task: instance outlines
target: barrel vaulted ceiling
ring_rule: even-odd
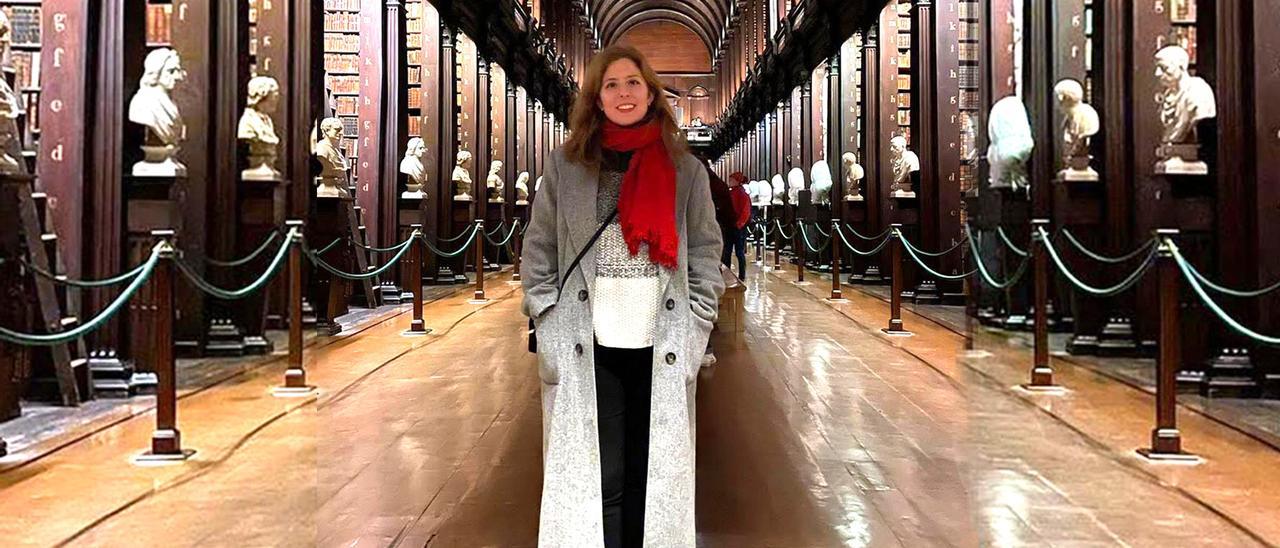
[[[600,41],[604,44],[612,44],[637,25],[658,21],[669,21],[685,26],[698,36],[706,46],[709,52],[714,52],[718,47],[730,15],[731,6],[736,0],[586,0],[590,14],[596,25]]]

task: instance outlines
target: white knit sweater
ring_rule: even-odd
[[[623,237],[620,222],[615,218],[605,230],[597,244],[596,275],[594,286],[590,291],[594,331],[597,343],[603,347],[634,349],[653,346],[656,319],[662,298],[658,265],[650,260],[647,244],[642,244],[637,254],[632,257]],[[602,222],[617,204],[621,187],[622,173],[617,171],[603,171],[600,176],[597,203],[597,219]]]

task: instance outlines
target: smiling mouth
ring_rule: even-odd
[[[628,103],[629,104],[622,104],[616,107],[618,111],[624,112],[628,112],[633,111],[637,105]]]

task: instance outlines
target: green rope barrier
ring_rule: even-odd
[[[793,239],[795,234],[793,229],[792,234],[788,235],[782,225],[779,219],[775,221],[776,232],[780,233],[784,239],[789,240]]]
[[[100,313],[89,321],[68,331],[50,334],[33,334],[23,333],[0,327],[0,340],[15,344],[29,346],[51,346],[65,343],[81,337],[99,328],[115,315],[136,292],[142,287],[152,274],[161,257],[161,251],[173,252],[167,244],[153,247],[150,257],[140,266],[141,270],[129,285]]]
[[[225,261],[210,258],[206,258],[206,262],[212,266],[225,267],[235,267],[247,264],[255,259],[267,249],[280,235],[279,229],[273,229],[267,239],[252,252],[243,258]]]
[[[413,239],[411,235],[409,238],[390,247],[384,248],[375,247],[364,244],[358,244],[365,249],[377,253],[386,253],[398,251],[404,246],[406,242]]]
[[[288,232],[285,244],[281,246],[263,274],[245,287],[232,290],[221,288],[204,279],[183,261],[175,261],[180,271],[200,290],[219,299],[226,300],[236,300],[244,298],[266,286],[280,269],[288,255],[292,244],[296,239],[300,239],[300,235],[295,227]]]
[[[491,237],[499,232],[500,230],[506,226],[506,221],[504,220],[499,222],[492,231],[485,234],[486,237]]]
[[[1156,256],[1157,248],[1152,248],[1147,257],[1132,274],[1118,284],[1107,288],[1097,288],[1085,283],[1070,272],[1054,248],[1047,233],[1041,227],[1037,231],[1042,241],[1043,246],[1058,269],[1071,283],[1081,290],[1096,296],[1111,296],[1122,292],[1133,286],[1154,264],[1153,260]]]
[[[1246,298],[1253,298],[1268,294],[1280,289],[1280,282],[1260,289],[1252,290],[1239,290],[1226,287],[1216,283],[1211,280],[1189,263],[1188,263],[1191,273],[1206,287],[1216,292],[1235,297]]]
[[[57,284],[80,288],[92,288],[112,286],[122,283],[138,275],[144,269],[143,264],[129,271],[114,277],[101,280],[75,280],[54,274],[24,260],[19,260],[23,265],[37,274],[50,280]]]
[[[923,256],[930,257],[941,257],[949,254],[965,244],[963,238],[962,240],[950,248],[944,251],[936,253],[923,251],[919,248],[915,248],[916,253]]]
[[[877,247],[868,252],[864,252],[857,249],[846,239],[841,229],[837,226],[837,233],[847,249],[856,254],[863,256],[871,256],[877,254],[887,246],[889,241],[888,238],[883,238]],[[884,234],[887,235],[888,231]]]
[[[316,254],[308,253],[308,256],[313,263],[334,275],[349,280],[362,280],[375,277],[385,272],[403,258],[410,248],[413,238],[411,238],[402,243],[398,252],[390,260],[380,267],[365,273],[348,273],[340,270],[327,263]],[[420,234],[415,231],[415,235]]]
[[[470,237],[457,251],[448,253],[441,251],[433,245],[424,237],[419,234],[419,237],[432,253],[442,258],[453,258],[465,252],[470,248],[473,241],[479,231],[478,226],[473,224],[469,235]]]
[[[810,221],[810,224],[824,237],[830,238],[832,236],[829,232],[822,230],[820,223],[816,221]]]
[[[1002,226],[997,226],[997,231],[1001,239],[1008,248],[1016,254],[1023,257],[1029,256],[1028,252],[1019,248],[1015,245],[1012,242],[1004,230]]]
[[[971,276],[978,270],[971,271],[961,275],[948,275],[940,273],[928,266],[917,254],[917,249],[898,231],[897,233],[903,244],[904,248],[916,263],[923,269],[934,276],[944,280],[961,280]]]
[[[813,246],[808,237],[807,232],[805,229],[804,223],[799,223],[799,228],[803,242],[810,252],[815,253],[820,253],[826,249],[831,243],[831,238],[828,238],[825,244],[820,247]]]
[[[487,233],[484,238],[492,245],[496,247],[502,247],[512,240],[518,227],[518,223],[513,223],[510,231],[501,243],[494,241]]]
[[[437,240],[441,243],[451,243],[462,239],[470,235],[468,234],[470,233],[464,232],[463,233],[451,238],[441,238],[437,237]]]
[[[322,255],[330,250],[340,243],[349,239],[346,236],[337,238],[329,244],[317,251],[308,251],[308,253],[314,253],[317,255]]]
[[[1006,289],[1017,283],[1026,272],[1030,263],[1029,257],[1025,256],[1010,278],[1003,282],[997,282],[986,268],[976,241],[971,232],[970,228],[966,223],[965,227],[966,235],[966,239],[969,243],[974,256],[977,269],[984,281],[989,285],[996,289]]]
[[[846,223],[843,228],[851,233],[858,238],[865,241],[878,241],[882,239],[890,233],[892,229],[890,228],[886,229],[881,233],[874,237],[868,237],[860,233],[855,229],[854,229]]]
[[[1267,336],[1252,330],[1240,323],[1225,312],[1208,294],[1200,284],[1188,262],[1181,254],[1177,246],[1171,241],[1165,239],[1165,243],[1171,251],[1177,265],[1193,290],[1207,307],[1224,322],[1238,333],[1262,343],[1270,345],[1280,345],[1280,337]]]
[[[1060,232],[1075,248],[1085,255],[1100,262],[1111,264],[1117,264],[1125,262],[1138,256],[1143,252],[1148,250],[1149,246],[1154,245],[1155,239],[1148,240],[1145,244],[1134,250],[1124,255],[1117,257],[1108,257],[1094,252],[1085,247],[1069,230],[1064,227]]]

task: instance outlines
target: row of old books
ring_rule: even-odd
[[[26,45],[35,45],[41,43],[41,8],[37,6],[12,6],[4,8],[5,13],[9,16],[12,28],[10,39],[13,44]]]
[[[146,19],[146,42],[151,45],[166,45],[170,43],[172,38],[171,20],[173,4],[148,4]]]

